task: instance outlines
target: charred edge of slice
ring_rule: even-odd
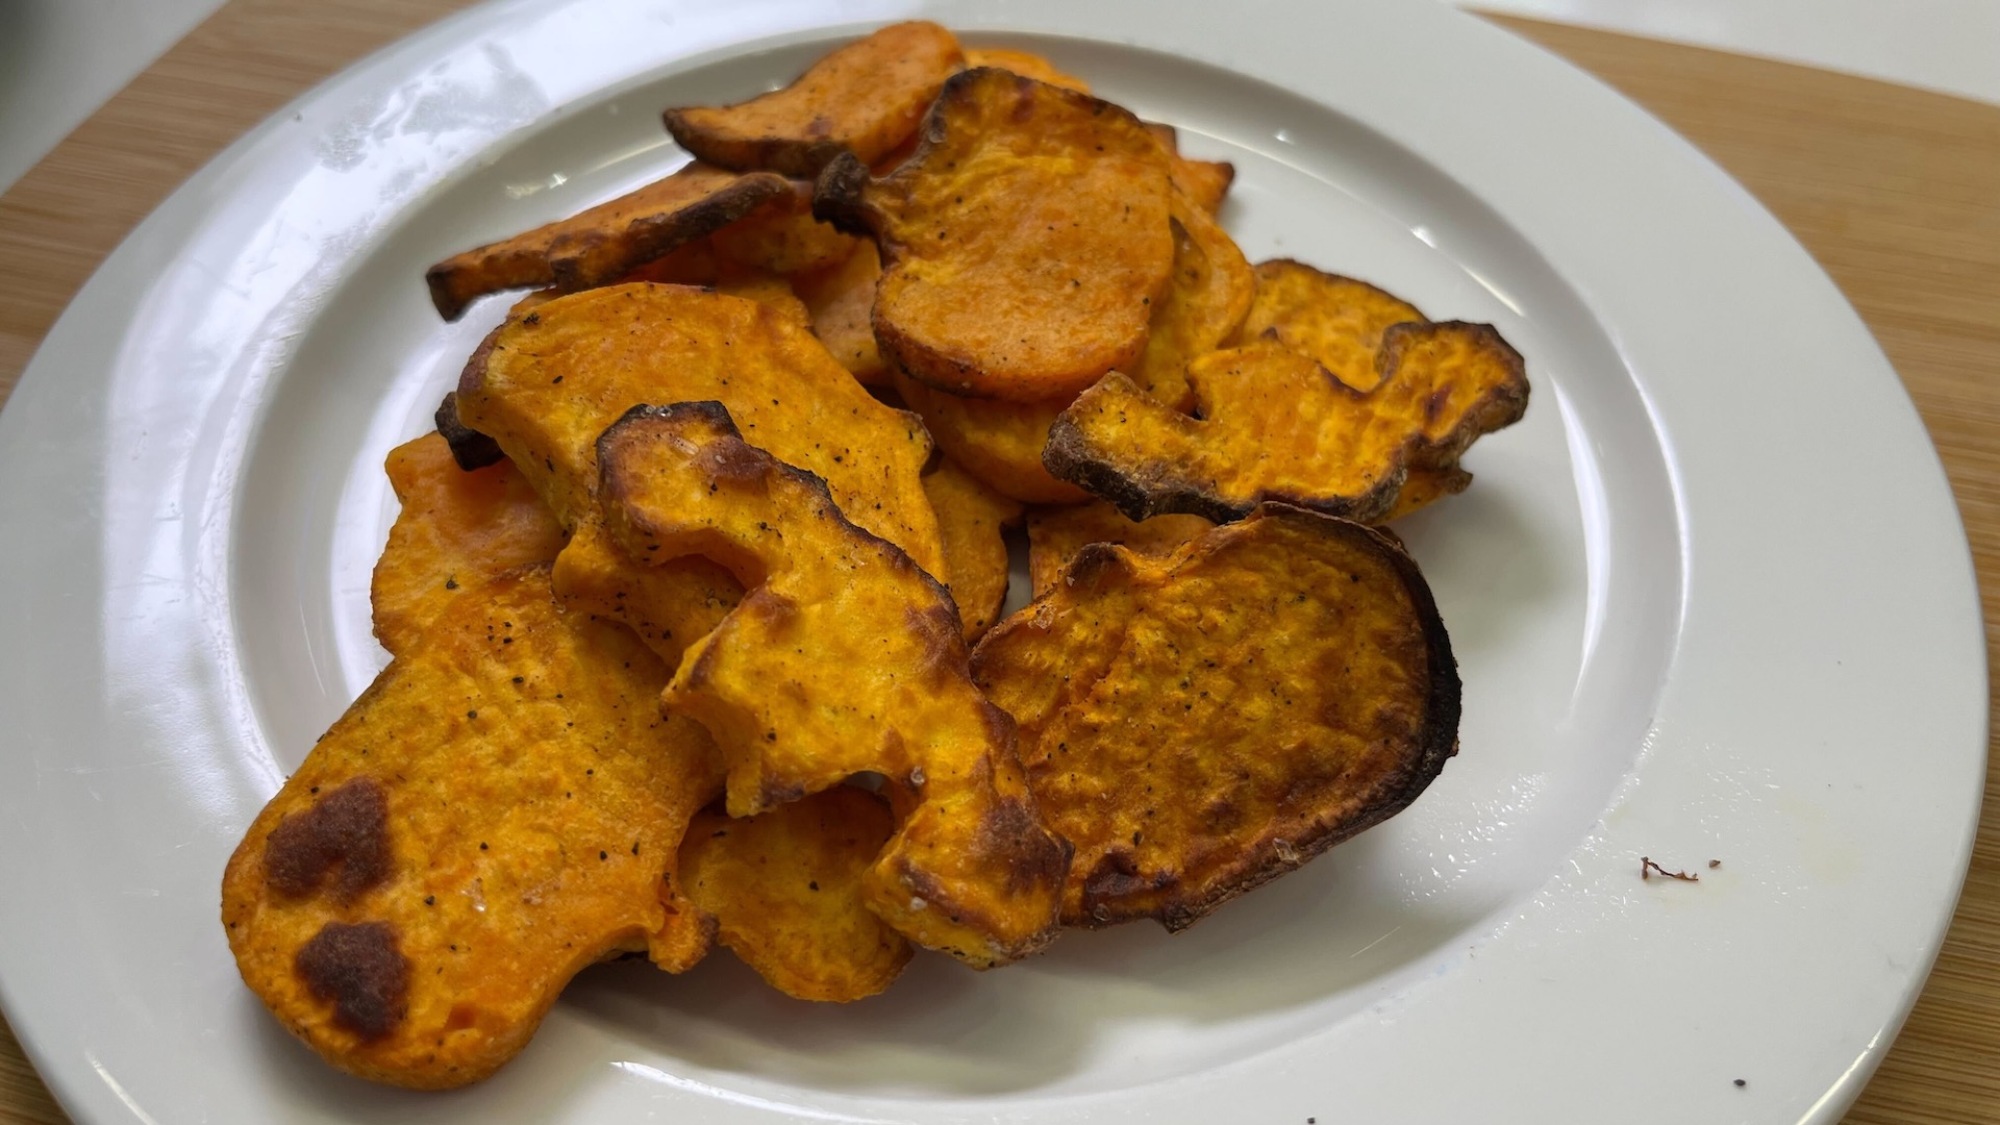
[[[828,223],[843,233],[863,237],[872,237],[873,229],[870,213],[862,198],[871,176],[869,168],[850,152],[843,152],[825,165],[814,182],[812,209],[815,218]]]
[[[789,181],[780,175],[753,172],[691,204],[668,213],[642,216],[631,221],[621,233],[591,239],[590,243],[576,251],[551,256],[553,284],[560,292],[576,292],[610,283],[636,268],[740,219],[757,208],[792,191]],[[604,242],[623,238],[631,243],[607,268],[585,268],[589,250]]]
[[[464,425],[457,412],[457,391],[447,392],[433,416],[438,433],[445,439],[455,462],[461,470],[469,472],[495,464],[505,459],[505,454],[494,439]]]

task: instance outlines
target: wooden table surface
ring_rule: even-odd
[[[1880,340],[1922,413],[1949,473],[1976,557],[1985,603],[1992,666],[1996,591],[2000,591],[2000,108],[1817,70],[1551,24],[1499,18],[1498,23],[1561,54],[1634,98],[1701,147],[1760,198],[1826,267]],[[113,99],[0,199],[0,382],[2,401],[45,332],[100,260],[188,174],[282,103],[364,54],[462,5],[459,0],[232,0]],[[1846,1121],[1859,1125],[2000,1122],[2000,805],[1991,782],[1965,893],[1936,968],[1902,1034]],[[0,1124],[66,1121],[0,1022]]]

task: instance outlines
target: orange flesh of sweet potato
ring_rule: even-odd
[[[1179,413],[1149,397],[1117,373],[1086,392],[1054,423],[1043,459],[1053,474],[1077,482],[1135,519],[1183,511],[1223,522],[1241,516],[1263,500],[1279,500],[1362,521],[1378,520],[1393,509],[1411,465],[1455,466],[1458,455],[1476,438],[1520,419],[1529,391],[1520,357],[1488,326],[1453,321],[1398,324],[1387,331],[1377,360],[1384,379],[1367,395],[1354,391],[1309,358],[1268,340],[1206,355],[1188,368],[1201,417]]]
[[[1043,465],[1042,454],[1051,424],[1074,399],[1064,398],[1038,403],[1017,403],[988,399],[964,398],[944,392],[893,371],[890,382],[908,407],[919,414],[939,447],[981,482],[1001,494],[1025,503],[1064,504],[1086,501],[1090,495],[1076,485],[1052,476]]]
[[[871,241],[858,239],[849,257],[827,269],[795,278],[793,288],[808,309],[813,331],[827,350],[865,386],[883,386],[890,382],[873,334],[872,315],[876,285],[881,273],[878,251]]]
[[[1144,352],[1131,372],[1134,381],[1151,396],[1180,410],[1191,405],[1192,393],[1186,380],[1187,363],[1220,347],[1224,340],[1237,331],[1250,307],[1256,283],[1249,263],[1224,230],[1180,192],[1174,198],[1175,253],[1173,278],[1154,314]]]
[[[983,968],[1035,952],[1052,937],[1068,849],[1040,823],[1019,771],[1012,722],[981,695],[969,677],[958,617],[942,587],[904,553],[846,521],[822,482],[745,443],[722,406],[711,402],[634,410],[601,438],[599,460],[608,528],[629,557],[664,561],[693,551],[727,566],[749,590],[737,610],[687,652],[663,699],[670,712],[696,718],[715,736],[728,764],[728,810],[749,816],[871,770],[884,775],[903,813],[897,831],[867,873],[864,892],[869,908],[905,938]]]
[[[522,475],[506,460],[470,472],[460,469],[443,437],[434,432],[394,448],[386,460],[387,475],[402,506],[371,579],[374,635],[393,656],[414,646],[437,614],[487,579],[521,567],[551,563],[566,541],[564,531]]]
[[[791,184],[782,177],[768,174],[742,175],[695,162],[641,189],[567,218],[445,259],[428,269],[427,279],[434,305],[446,320],[456,320],[474,298],[506,289],[549,286],[566,293],[612,283],[638,267],[746,215],[760,205],[791,193]]]
[[[1076,393],[1112,368],[1128,367],[1142,351],[1153,306],[1168,282],[1173,257],[1165,152],[1131,113],[1094,98],[992,68],[954,75],[926,119],[918,151],[884,179],[869,179],[865,166],[849,158],[832,163],[819,179],[814,211],[844,228],[873,234],[884,262],[874,310],[875,335],[886,359],[919,380],[950,393],[1034,403]]]
[[[1009,588],[1009,554],[1002,531],[1020,524],[1024,506],[986,487],[947,457],[922,480],[939,521],[950,578],[947,587],[957,608],[968,646],[997,621]]]
[[[545,568],[529,568],[464,586],[465,596],[446,603],[328,732],[250,826],[223,875],[222,918],[243,979],[285,1026],[335,1066],[366,1078],[414,1088],[453,1088],[489,1075],[522,1048],[565,983],[580,969],[616,951],[648,951],[663,967],[684,968],[700,958],[711,936],[694,909],[673,893],[677,852],[686,824],[716,785],[715,748],[697,722],[660,716],[654,701],[668,670],[622,628],[556,608]]]
[[[1444,628],[1415,565],[1389,539],[1358,524],[1273,504],[1232,525],[1214,528],[1165,558],[1149,559],[1109,545],[1088,547],[1052,591],[990,633],[975,654],[974,673],[996,701],[1019,717],[1030,783],[1049,820],[1077,849],[1064,900],[1064,922],[1089,927],[1153,917],[1173,931],[1407,806],[1436,776],[1456,746],[1460,687]]]
[[[947,78],[961,67],[964,56],[953,34],[932,22],[895,23],[826,55],[789,86],[732,106],[672,108],[664,113],[665,126],[682,147],[711,164],[741,170],[767,170],[809,179],[840,152],[850,152],[867,164],[885,156],[916,131],[924,113]]]
[[[1426,320],[1416,307],[1370,284],[1322,271],[1295,261],[1281,259],[1259,263],[1255,268],[1255,295],[1240,330],[1240,341],[1272,339],[1315,360],[1344,383],[1361,393],[1373,390],[1382,376],[1375,363],[1385,332],[1394,324]]]
[[[792,181],[788,192],[716,231],[710,238],[717,257],[743,267],[786,276],[824,269],[848,259],[859,240],[815,218],[812,213],[813,184],[808,181]]]
[[[1092,93],[1089,84],[1083,79],[1060,70],[1046,57],[1027,51],[1004,48],[967,48],[965,52],[966,69],[993,68],[1007,71],[1020,76],[1085,94]]]
[[[1124,517],[1116,508],[1100,500],[1081,505],[1038,509],[1028,514],[1029,570],[1034,597],[1041,598],[1059,581],[1065,568],[1085,547],[1095,543],[1117,544],[1141,556],[1165,555],[1214,526],[1211,522],[1198,516],[1179,514],[1164,515],[1136,523]]]
[[[1210,216],[1219,209],[1233,181],[1235,173],[1233,165],[1227,162],[1209,161],[1186,157],[1179,152],[1177,132],[1173,126],[1149,122],[1145,126],[1168,154],[1171,184]]]
[[[775,988],[796,999],[847,1003],[883,992],[911,958],[911,946],[865,907],[862,890],[868,869],[895,828],[893,813],[882,799],[854,787],[839,786],[743,820],[708,811],[696,817],[681,848],[682,883],[694,905],[717,920],[717,938]]]

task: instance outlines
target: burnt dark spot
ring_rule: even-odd
[[[1005,865],[1006,883],[1009,893],[1018,895],[1030,893],[1038,888],[1061,886],[1069,870],[1072,850],[1069,843],[1051,833],[1043,826],[1031,804],[1022,799],[1001,797],[982,811],[977,830],[977,850],[982,854],[1000,858]]]
[[[1449,401],[1451,396],[1450,388],[1444,387],[1435,390],[1424,399],[1424,412],[1426,424],[1434,423],[1438,418]]]
[[[391,865],[386,796],[380,784],[370,777],[357,777],[320,796],[307,811],[286,816],[268,837],[264,852],[266,882],[282,896],[302,897],[316,892],[333,869],[340,869],[332,891],[338,901],[350,901],[385,878]]]
[[[403,1019],[411,964],[400,952],[393,928],[380,921],[352,925],[329,921],[295,956],[295,970],[314,998],[334,1004],[334,1023],[366,1040],[378,1040],[390,1034]]]
[[[763,482],[771,460],[767,455],[739,439],[730,438],[707,442],[694,457],[694,467],[702,478],[720,486],[747,488]]]

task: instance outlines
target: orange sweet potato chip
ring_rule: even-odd
[[[523,476],[505,460],[471,471],[461,470],[444,438],[435,432],[398,446],[388,456],[385,469],[402,507],[372,578],[371,598],[375,636],[392,656],[413,647],[438,613],[486,580],[520,567],[550,564],[566,540],[563,530]]]
[[[698,912],[674,893],[678,849],[688,821],[717,786],[715,747],[696,721],[660,716],[654,700],[668,670],[624,629],[555,606],[545,568],[527,568],[464,587],[466,595],[445,604],[320,741],[248,829],[223,875],[222,919],[243,979],[287,1028],[343,1071],[416,1089],[454,1087],[485,1077],[521,1050],[565,983],[582,968],[617,951],[648,952],[665,968],[686,968],[705,952],[711,935]]]
[[[1043,597],[1059,580],[1065,568],[1085,547],[1097,543],[1116,544],[1142,556],[1164,556],[1215,525],[1199,516],[1180,514],[1161,515],[1135,524],[1107,502],[1095,501],[1083,505],[1037,509],[1027,517],[1030,579],[1035,598]]]
[[[1179,152],[1177,131],[1173,126],[1149,122],[1145,126],[1168,153],[1171,183],[1202,210],[1211,215],[1219,209],[1234,179],[1235,167],[1227,162],[1201,160],[1184,156]]]
[[[853,787],[838,786],[749,818],[732,818],[706,811],[692,822],[680,854],[681,881],[694,905],[718,921],[717,938],[776,989],[800,1000],[847,1002],[875,995],[887,988],[911,958],[911,946],[865,907],[862,888],[868,870],[895,828],[893,813],[883,799]]]
[[[636,191],[568,218],[447,258],[428,269],[427,278],[434,306],[446,320],[456,320],[475,297],[508,289],[547,286],[570,292],[612,283],[630,271],[792,192],[785,178],[765,173],[741,175],[696,162]]]
[[[794,278],[793,287],[808,309],[814,333],[829,352],[865,386],[884,386],[889,380],[873,333],[872,316],[876,287],[881,271],[878,251],[871,241],[859,240],[847,258],[826,270]]]
[[[1112,502],[1131,519],[1182,511],[1222,522],[1241,516],[1263,500],[1280,500],[1363,521],[1378,520],[1393,509],[1412,465],[1450,469],[1473,440],[1521,418],[1529,390],[1520,356],[1489,326],[1454,321],[1396,324],[1385,333],[1377,362],[1383,381],[1368,394],[1352,390],[1311,359],[1268,339],[1196,359],[1187,372],[1198,402],[1198,418],[1183,414],[1153,399],[1122,375],[1113,374],[1085,393],[1053,424],[1043,459],[1052,472]]]
[[[944,589],[906,554],[847,521],[822,482],[747,444],[720,405],[709,401],[635,410],[603,434],[598,452],[608,529],[630,558],[665,561],[694,551],[729,567],[750,592],[716,630],[690,647],[663,698],[669,712],[696,718],[714,735],[728,765],[727,810],[743,817],[833,786],[864,770],[883,775],[902,814],[897,831],[865,875],[864,899],[877,916],[910,941],[984,968],[1034,952],[1051,939],[1068,856],[1066,845],[1042,826],[1019,771],[1012,722],[981,695],[969,677],[958,617]]]
[[[1070,482],[1057,479],[1042,465],[1042,454],[1051,424],[1074,399],[1066,398],[1029,404],[960,397],[938,390],[899,373],[891,373],[891,383],[906,405],[919,414],[939,447],[978,480],[1002,495],[1027,503],[1066,504],[1088,500],[1088,493]]]
[[[733,578],[712,563],[691,557],[663,567],[636,567],[600,536],[595,441],[603,430],[634,405],[713,399],[727,404],[760,441],[820,475],[862,526],[900,545],[926,567],[945,572],[941,539],[920,479],[931,452],[930,439],[916,417],[876,402],[813,338],[798,317],[754,301],[685,287],[637,284],[592,290],[550,302],[497,328],[464,370],[458,394],[458,412],[468,425],[495,438],[573,536],[554,568],[557,592],[567,602],[627,623],[671,662],[689,640],[708,631],[741,593]]]
[[[1087,94],[1091,92],[1089,84],[1083,79],[1060,70],[1046,57],[1027,51],[1004,48],[968,48],[965,52],[965,64],[968,69],[993,68],[1004,70],[1023,77]]]
[[[1044,401],[1075,393],[1112,369],[1131,365],[1143,349],[1153,305],[1168,283],[1173,254],[1166,154],[1131,113],[1089,96],[990,68],[959,73],[947,82],[925,122],[918,151],[886,177],[871,180],[866,165],[850,156],[830,163],[818,182],[814,212],[842,228],[875,237],[884,265],[873,314],[875,335],[886,359],[922,382],[953,393],[1019,402]]]
[[[1003,531],[1020,523],[1024,506],[990,489],[946,457],[922,481],[938,518],[950,579],[947,587],[958,610],[966,643],[971,644],[997,621],[1009,588],[1009,554]]]
[[[1280,259],[1261,263],[1255,267],[1255,295],[1239,333],[1241,340],[1272,339],[1313,359],[1348,386],[1363,393],[1374,389],[1382,377],[1376,363],[1385,332],[1395,324],[1426,320],[1416,307],[1368,283],[1324,272],[1298,262]]]
[[[1171,282],[1153,316],[1145,350],[1130,374],[1141,388],[1161,402],[1183,409],[1191,405],[1192,397],[1185,374],[1189,361],[1215,350],[1238,329],[1250,307],[1256,284],[1250,265],[1230,237],[1183,193],[1175,192],[1172,228],[1175,238],[1174,270]]]
[[[1448,638],[1416,565],[1386,537],[1363,526],[1295,508],[1266,504],[1241,522],[1210,530],[1164,558],[1148,558],[1109,544],[1086,548],[1049,592],[991,632],[974,655],[974,674],[996,702],[1018,717],[1031,788],[1050,822],[1077,849],[1062,909],[1066,924],[1094,927],[1150,917],[1177,931],[1235,896],[1295,867],[1410,804],[1437,775],[1455,748],[1461,696]]]
[[[667,129],[684,148],[709,164],[746,171],[767,170],[809,179],[842,151],[870,164],[889,153],[916,131],[924,113],[948,77],[962,66],[964,56],[953,34],[932,22],[895,23],[826,55],[789,86],[732,106],[672,108],[663,115]]]
[[[812,212],[813,185],[808,181],[793,181],[787,193],[764,204],[738,220],[717,230],[710,238],[715,253],[721,260],[750,269],[787,276],[828,268],[850,258],[858,240],[815,218]]]

